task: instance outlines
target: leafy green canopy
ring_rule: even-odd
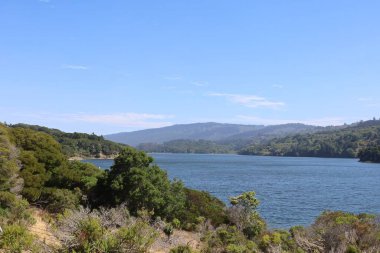
[[[66,133],[59,130],[35,125],[17,124],[10,127],[17,128],[30,129],[39,132],[45,133],[49,135],[55,139],[62,147],[62,152],[67,156],[71,157],[75,156],[86,157],[93,157],[110,156],[112,157],[118,154],[126,145],[116,143],[111,141],[105,140],[103,136],[98,136],[94,134],[78,133],[77,132],[71,133]]]
[[[358,157],[359,157],[361,162],[369,162],[380,163],[380,146],[370,146],[363,149],[359,152]]]
[[[15,146],[11,142],[9,133],[7,127],[1,124],[0,125],[0,191],[9,191],[16,192],[20,190],[18,186],[22,185],[22,184],[17,177],[20,168],[18,158],[18,152]]]
[[[22,191],[23,196],[28,199],[31,203],[38,204],[45,206],[51,211],[56,212],[60,212],[67,208],[74,208],[87,199],[85,195],[90,195],[92,189],[97,183],[98,178],[103,172],[93,165],[76,162],[69,162],[66,157],[62,152],[61,145],[50,135],[27,128],[14,127],[9,129],[10,133],[10,138],[19,150],[20,154],[18,158],[21,164],[20,176],[24,179],[24,187]]]
[[[115,160],[115,163],[107,173],[98,187],[98,204],[107,205],[118,205],[125,202],[132,214],[136,214],[139,209],[146,209],[150,211],[154,211],[154,216],[164,217],[168,219],[174,219],[183,210],[185,202],[184,188],[182,182],[175,180],[172,182],[168,179],[167,173],[152,163],[154,160],[143,152],[128,147],[123,150]]]

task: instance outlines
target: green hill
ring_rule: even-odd
[[[256,143],[277,137],[282,137],[293,134],[314,132],[323,130],[326,128],[299,124],[286,124],[270,126],[254,125],[222,124],[220,123],[196,123],[192,124],[185,124],[166,127],[114,134],[105,136],[106,139],[134,146],[142,150],[149,152],[191,153],[236,153],[243,148],[252,143]]]
[[[265,126],[257,125],[249,125],[227,124],[209,122],[209,123],[180,124],[166,127],[129,132],[125,132],[108,135],[104,137],[109,140],[134,146],[144,143],[152,143],[161,144],[165,142],[176,140],[204,140],[215,141],[230,137],[234,135],[243,133],[263,128]]]
[[[360,151],[372,146],[380,146],[380,120],[371,120],[369,121],[364,121],[350,125],[346,127],[332,130],[306,134],[299,134],[280,138],[276,138],[263,143],[251,145],[241,151],[240,154],[249,155],[287,156],[314,157],[326,157],[349,158],[355,158],[359,156]]]
[[[112,158],[118,154],[126,145],[117,143],[107,140],[105,140],[103,136],[98,136],[94,134],[79,133],[77,132],[71,133],[67,133],[59,130],[36,125],[18,124],[10,125],[10,127],[15,128],[24,128],[46,133],[54,138],[57,142],[61,144],[63,153],[69,157],[96,158]]]

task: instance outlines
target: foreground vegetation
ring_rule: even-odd
[[[155,244],[164,244],[163,252],[224,252],[228,253],[259,252],[343,252],[347,253],[360,252],[380,252],[380,223],[377,217],[365,214],[358,215],[341,212],[325,212],[309,227],[294,227],[289,230],[269,230],[257,211],[259,203],[252,191],[231,198],[229,207],[208,193],[186,188],[179,180],[169,180],[166,172],[153,163],[153,159],[146,154],[126,146],[119,154],[110,170],[103,171],[92,165],[68,160],[59,143],[49,134],[29,128],[0,126],[0,249],[6,252],[92,252],[96,253],[107,252],[149,252]],[[45,217],[58,243],[50,244],[29,229],[35,221],[34,209],[45,210]],[[199,235],[199,245],[194,247],[187,241],[174,240],[176,230]]]

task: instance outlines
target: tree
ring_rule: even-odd
[[[100,181],[97,193],[101,194],[97,204],[102,204],[114,206],[124,203],[126,203],[132,214],[136,214],[139,209],[146,209],[150,211],[154,211],[154,216],[158,216],[170,219],[176,218],[179,213],[183,210],[185,202],[184,188],[182,182],[175,180],[172,183],[168,178],[167,173],[156,165],[152,165],[153,159],[141,151],[128,147],[121,152],[119,156],[115,159],[115,163]]]
[[[258,215],[257,208],[259,204],[259,200],[255,196],[255,192],[251,192],[246,192],[238,196],[230,198],[230,202],[232,206],[229,209],[229,217],[232,223],[250,239],[260,234],[265,229],[266,225],[263,219]]]
[[[380,146],[370,146],[372,147],[367,147],[359,152],[359,157],[361,162],[369,162],[380,163]]]

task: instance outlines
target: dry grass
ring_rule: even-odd
[[[37,209],[32,209],[33,218],[36,220],[35,224],[30,227],[29,231],[33,234],[44,244],[45,244],[50,247],[56,248],[60,248],[61,244],[57,237],[51,232],[52,230],[50,226],[43,218],[46,215],[43,210]]]

